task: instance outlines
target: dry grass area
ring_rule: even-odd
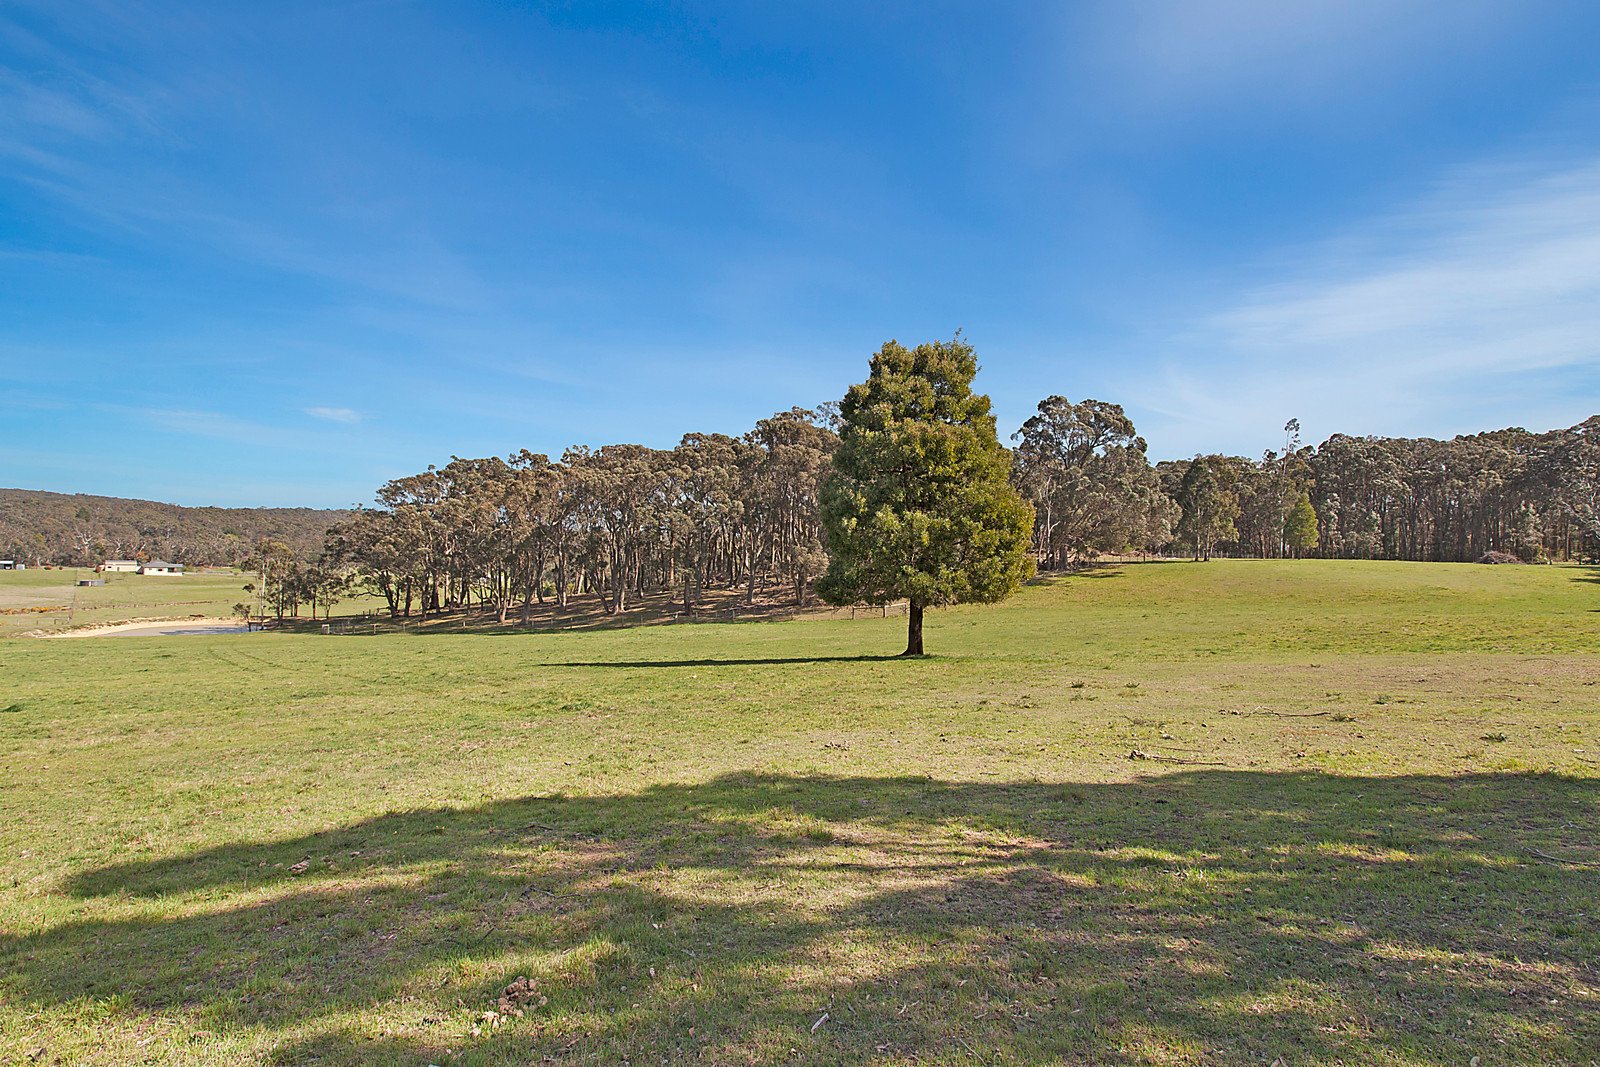
[[[32,633],[56,633],[75,628],[113,624],[138,619],[169,619],[232,615],[233,604],[248,598],[241,588],[250,578],[233,571],[199,571],[179,577],[149,576],[130,573],[96,574],[92,569],[0,571],[0,638]],[[80,587],[75,584],[80,579],[104,580],[104,586]]]
[[[307,635],[6,643],[0,714],[0,1063],[834,1063],[1425,1064],[1591,1063],[1600,1048],[1600,711],[1600,589],[1582,568],[1222,562],[1125,566],[1039,583],[1005,606],[936,613],[926,661],[896,661],[903,620],[841,617],[566,632],[354,638]]]

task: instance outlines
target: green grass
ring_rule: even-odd
[[[1005,605],[932,614],[927,661],[878,658],[901,647],[903,619],[865,616],[558,633],[205,637],[0,643],[0,1063],[131,1063],[856,1063],[1419,1064],[1590,1063],[1600,1046],[1600,659],[1600,586],[1585,568],[1219,561],[1121,566],[1040,583]]]
[[[35,631],[47,632],[147,618],[165,619],[192,616],[231,616],[233,604],[248,598],[241,588],[248,578],[232,571],[198,572],[178,577],[162,577],[125,573],[95,574],[91,569],[68,569],[0,571],[0,637]],[[97,587],[76,587],[78,578],[105,579],[106,585]]]
[[[165,620],[198,617],[233,617],[236,603],[255,600],[242,589],[254,576],[232,570],[197,570],[178,577],[117,573],[96,574],[91,568],[40,569],[0,572],[0,637],[58,632],[137,620]],[[353,596],[334,605],[334,617],[381,611],[383,602],[369,596]],[[107,584],[95,587],[77,587],[78,579],[102,579]],[[309,607],[302,607],[302,616],[309,616]],[[299,621],[309,628],[309,617]]]

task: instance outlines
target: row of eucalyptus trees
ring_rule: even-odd
[[[818,502],[838,442],[831,413],[796,408],[761,421],[744,436],[690,433],[672,450],[625,444],[571,448],[558,459],[523,451],[509,458],[461,459],[383,485],[376,508],[359,510],[331,530],[321,568],[303,568],[315,579],[329,571],[356,576],[398,616],[476,606],[491,608],[502,622],[549,600],[564,609],[574,594],[600,598],[612,614],[651,592],[667,591],[691,615],[707,589],[739,587],[747,602],[775,591],[801,605],[827,561]],[[1034,550],[1042,569],[1069,567],[1105,553],[1152,552],[1280,557],[1297,556],[1463,561],[1500,551],[1525,559],[1570,558],[1593,549],[1600,534],[1600,416],[1569,429],[1540,433],[1511,429],[1444,440],[1334,436],[1319,446],[1301,446],[1297,422],[1286,424],[1283,446],[1256,459],[1218,454],[1152,464],[1131,419],[1116,403],[1051,396],[1013,437],[1012,479],[1035,509]],[[334,594],[312,581],[324,603]]]
[[[764,419],[743,436],[688,434],[671,450],[627,444],[569,448],[558,460],[525,451],[509,458],[462,459],[384,484],[377,493],[378,508],[360,510],[328,534],[328,559],[356,571],[397,617],[477,605],[493,608],[501,622],[551,600],[564,609],[572,595],[599,594],[611,614],[653,590],[668,590],[691,615],[707,588],[740,585],[747,600],[778,586],[803,605],[812,579],[825,568],[817,494],[838,438],[818,413],[798,408]]]
[[[1046,399],[1015,436],[1015,479],[1036,506],[1035,547],[1042,568],[1066,565],[1110,551],[1184,551],[1203,559],[1216,552],[1254,557],[1321,556],[1429,561],[1471,561],[1496,552],[1531,561],[1550,558],[1568,559],[1594,550],[1600,535],[1600,416],[1566,429],[1541,433],[1509,429],[1443,440],[1334,436],[1319,446],[1301,446],[1297,421],[1286,424],[1284,447],[1256,459],[1218,454],[1150,465],[1145,444],[1120,406],[1092,400],[1075,403],[1058,396]]]
[[[1595,497],[1600,464],[1600,420],[1599,416],[1567,429],[1536,433],[1514,428],[1444,440],[1334,436],[1306,456],[1322,554],[1341,557],[1452,561],[1472,560],[1494,551],[1526,558],[1569,558],[1589,550],[1600,531]]]

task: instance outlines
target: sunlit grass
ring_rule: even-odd
[[[129,573],[97,574],[90,568],[40,570],[0,571],[0,637],[33,632],[52,632],[145,618],[168,619],[196,616],[232,616],[234,604],[250,599],[242,588],[250,577],[229,571],[198,571],[178,577],[152,576]],[[105,581],[103,586],[76,586],[78,579]]]
[[[866,617],[541,634],[336,637],[278,635],[0,643],[0,1062],[203,1063],[851,1062],[1414,1063],[1582,1063],[1600,1043],[1596,867],[1600,588],[1583,569],[1220,561],[1119,567],[1039,584],[1004,606],[933,614],[926,662],[895,661],[903,619]],[[502,995],[521,976],[537,991],[502,1012]]]

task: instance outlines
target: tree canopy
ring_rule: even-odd
[[[1145,444],[1121,406],[1093,399],[1075,403],[1060,395],[1042,399],[1036,412],[1015,435],[1015,481],[1034,503],[1036,551],[1042,563],[1059,567],[1106,552],[1137,550],[1167,543],[1177,510],[1148,461]]]
[[[1201,456],[1188,463],[1177,488],[1176,498],[1182,512],[1176,529],[1181,540],[1192,549],[1196,559],[1209,560],[1218,543],[1234,539],[1238,534],[1234,523],[1240,512],[1238,497],[1232,490],[1229,464],[1223,456]]]
[[[872,357],[868,381],[851,387],[840,406],[840,443],[822,493],[822,517],[831,564],[817,585],[820,596],[834,604],[908,601],[908,655],[923,655],[922,618],[925,607],[968,602],[996,602],[1012,594],[1034,570],[1029,550],[1034,510],[1009,482],[1010,456],[998,439],[988,397],[970,389],[978,368],[974,349],[959,336],[910,348],[890,340]]]
[[[1284,540],[1289,549],[1297,558],[1316,548],[1319,542],[1318,519],[1308,491],[1302,490],[1285,521]]]

